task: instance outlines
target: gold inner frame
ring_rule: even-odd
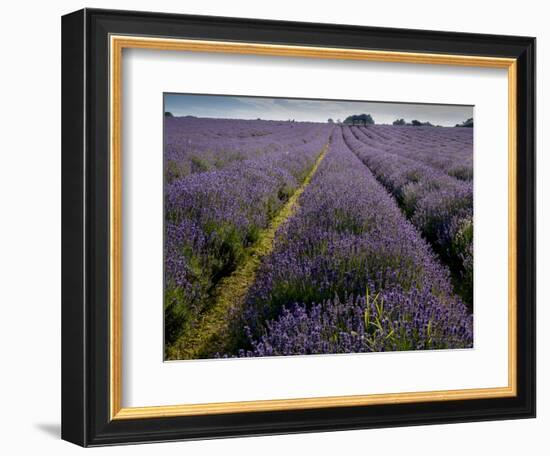
[[[399,52],[248,43],[177,39],[110,35],[110,259],[110,409],[111,419],[125,419],[167,417],[245,412],[269,411],[421,402],[511,397],[517,395],[517,282],[517,196],[516,192],[517,172],[517,143],[516,139],[517,117],[517,59],[476,56]],[[504,387],[362,395],[322,397],[160,406],[136,407],[122,407],[122,339],[121,335],[122,321],[122,197],[122,148],[121,141],[122,51],[127,48],[142,49],[279,56],[326,59],[337,59],[497,68],[507,69],[508,73],[508,327],[508,385]]]

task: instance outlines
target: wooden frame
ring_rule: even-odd
[[[534,329],[534,254],[534,38],[476,35],[187,16],[94,10],[84,10],[63,17],[63,438],[84,446],[143,441],[356,428],[534,416]],[[139,48],[289,56],[507,68],[509,93],[509,308],[508,387],[497,388],[297,399],[130,408],[121,407],[121,149],[121,57],[123,48]]]

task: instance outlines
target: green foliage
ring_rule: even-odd
[[[461,220],[460,225],[452,241],[451,247],[452,253],[456,258],[460,259],[460,263],[456,269],[458,270],[458,280],[454,284],[457,292],[467,304],[472,305],[473,289],[473,238],[474,234],[473,227],[473,222],[471,218]]]
[[[191,165],[191,172],[195,173],[208,171],[212,168],[212,164],[207,160],[203,158],[194,155],[190,157]]]
[[[384,307],[384,301],[378,292],[373,294],[367,287],[365,295],[366,303],[363,320],[365,328],[365,343],[375,348],[379,343],[378,338],[382,335],[390,344],[394,346],[396,351],[406,351],[414,349],[418,341],[422,340],[426,349],[433,348],[444,348],[434,342],[438,332],[432,319],[429,320],[424,334],[421,335],[416,328],[411,332],[407,332],[406,325],[402,322],[412,322],[415,316],[411,314],[403,314],[398,318],[389,310]]]
[[[164,336],[167,344],[173,343],[185,329],[192,314],[191,307],[185,301],[183,297],[183,293],[180,289],[167,286],[165,293],[164,307],[165,323],[165,331]]]
[[[400,195],[400,202],[403,210],[408,218],[412,217],[416,210],[419,197],[421,190],[417,181],[412,181],[412,180],[404,186],[401,190]]]
[[[458,179],[466,181],[469,181],[473,179],[473,168],[470,166],[459,166],[452,169],[448,172],[448,174]]]
[[[261,230],[258,226],[254,225],[252,225],[249,229],[246,235],[246,243],[247,245],[251,245],[255,243],[259,240],[261,234]]]
[[[278,190],[278,196],[277,194],[278,199],[282,202],[286,202],[295,191],[297,189],[291,185],[287,183],[282,187]]]
[[[179,163],[173,160],[169,160],[165,166],[165,175],[166,183],[168,184],[175,180],[185,176],[191,172],[190,168],[186,162],[181,162]]]

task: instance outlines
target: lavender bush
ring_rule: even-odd
[[[457,348],[468,348],[472,346],[473,339],[472,328],[472,317],[466,313],[464,307],[450,307],[445,305],[430,292],[412,289],[407,292],[398,287],[383,291],[373,296],[367,292],[364,296],[355,297],[351,296],[341,301],[338,297],[308,306],[300,304],[284,308],[280,318],[267,322],[265,332],[257,340],[249,333],[252,349],[239,351],[239,356],[270,356],[302,354],[352,353]]]
[[[458,347],[471,346],[471,320],[463,303],[452,294],[448,272],[437,260],[429,247],[409,221],[405,219],[395,201],[354,154],[350,151],[339,128],[333,132],[329,151],[310,184],[300,199],[300,210],[278,232],[273,253],[262,264],[255,283],[250,290],[242,316],[236,319],[235,332],[246,326],[246,337],[236,338],[242,346],[234,348],[233,353],[244,355],[267,353],[269,347],[277,347],[272,354],[290,353],[299,354],[305,338],[313,338],[306,352],[327,353],[355,350],[359,343],[351,334],[369,330],[361,327],[358,308],[365,312],[364,290],[383,291],[391,310],[389,315],[401,324],[390,342],[400,349],[408,347],[398,336],[404,328],[420,328],[424,323],[437,329],[430,344],[422,338],[410,341],[410,348]],[[334,337],[334,319],[346,304],[359,319],[348,327],[342,326],[341,336]],[[368,347],[383,347],[386,343],[378,339],[382,333],[376,333],[373,340],[362,339],[360,351],[368,351]],[[459,336],[453,337],[440,329],[446,327],[449,318],[462,328]],[[303,335],[301,325],[293,331],[289,327],[300,322],[309,315],[314,319]],[[408,323],[405,313],[416,307],[419,314]],[[423,306],[415,305],[422,300]]]
[[[458,228],[465,220],[471,220],[473,215],[473,188],[472,181],[464,181],[453,177],[443,171],[395,152],[395,148],[384,148],[382,144],[384,138],[374,139],[373,127],[362,128],[352,127],[345,127],[343,132],[346,144],[369,168],[374,174],[394,196],[400,204],[403,210],[413,223],[430,242],[454,272],[465,280],[469,280],[466,271],[468,267],[468,259],[454,249],[459,235]],[[432,134],[439,135],[442,128],[434,127],[409,127],[412,129],[423,130],[428,142]],[[472,295],[466,291],[473,289],[470,282],[463,290],[462,296],[468,303],[472,304]],[[462,250],[471,251],[473,245],[465,246]],[[447,129],[453,131],[472,131],[469,129]],[[391,127],[397,132],[407,127]]]
[[[316,124],[314,130],[318,133],[308,141],[296,141],[293,129],[287,128],[291,140],[283,141],[276,148],[257,157],[230,164],[220,169],[191,174],[174,179],[165,185],[165,335],[169,343],[175,340],[192,320],[209,306],[213,289],[218,281],[232,273],[245,257],[246,248],[255,242],[258,236],[308,173],[328,139],[331,128],[325,126],[321,131]],[[302,124],[299,129],[304,132]]]

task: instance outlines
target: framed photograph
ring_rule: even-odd
[[[62,438],[83,446],[535,417],[535,38],[87,9],[62,17]]]

